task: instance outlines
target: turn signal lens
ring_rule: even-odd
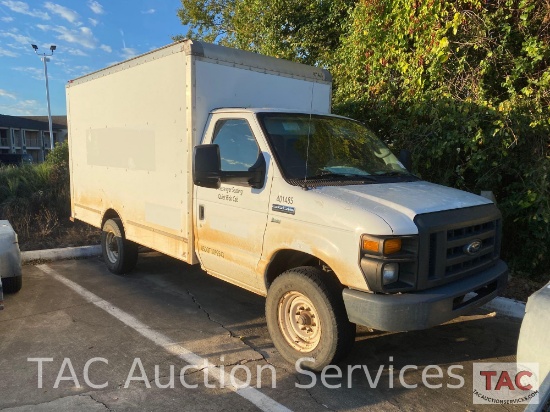
[[[402,247],[402,243],[401,239],[397,238],[395,239],[389,239],[385,240],[383,249],[383,253],[386,254],[392,254],[396,253],[400,251]]]
[[[362,242],[362,248],[364,251],[368,251],[376,253],[380,252],[379,251],[379,242],[374,240],[367,239],[363,239]]]

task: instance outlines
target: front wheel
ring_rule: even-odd
[[[313,358],[313,361],[303,361],[299,364],[304,368],[314,371],[320,371],[326,366],[338,361],[348,353],[354,343],[355,335],[355,325],[349,322],[342,297],[342,286],[328,274],[312,267],[299,267],[285,272],[275,279],[268,291],[266,302],[266,319],[269,332],[276,348],[287,361],[293,363],[302,358]]]
[[[103,230],[101,236],[101,244],[103,257],[108,269],[115,274],[125,274],[131,271],[136,266],[138,255],[138,245],[126,239],[124,234],[124,230],[120,219],[114,218],[106,221],[103,226]]]

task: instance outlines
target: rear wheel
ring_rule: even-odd
[[[1,282],[2,282],[3,291],[6,293],[10,294],[12,293],[16,293],[20,291],[22,287],[22,276],[16,276],[12,277],[2,278]]]
[[[276,348],[287,361],[294,363],[301,358],[314,358],[300,363],[302,368],[320,372],[325,366],[341,360],[349,351],[354,343],[355,335],[355,325],[349,322],[342,297],[342,286],[328,274],[312,267],[300,267],[286,272],[277,277],[268,291],[266,302],[266,319],[269,332]]]
[[[104,224],[101,239],[102,253],[105,262],[109,270],[115,274],[124,274],[129,272],[136,266],[138,255],[138,245],[135,243],[126,239],[124,234],[124,230],[120,218],[108,219]]]

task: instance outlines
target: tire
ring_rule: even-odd
[[[13,276],[15,277],[10,277],[2,278],[1,282],[2,282],[3,291],[8,294],[16,293],[20,291],[22,287],[22,276]]]
[[[112,273],[120,275],[125,274],[133,270],[137,262],[138,254],[138,245],[131,241],[125,239],[124,230],[120,218],[113,218],[106,221],[103,226],[101,238],[102,255],[107,267]]]
[[[266,317],[269,333],[276,348],[287,361],[294,364],[301,358],[313,358],[315,361],[301,361],[300,366],[304,369],[319,372],[326,366],[337,362],[350,352],[354,342],[356,329],[354,324],[349,322],[342,297],[342,286],[329,274],[312,267],[300,267],[285,272],[275,279],[268,291],[266,302]]]

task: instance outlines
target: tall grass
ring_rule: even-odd
[[[54,233],[59,226],[59,222],[69,218],[70,212],[70,193],[68,160],[68,143],[57,144],[44,163],[17,167],[13,166],[0,166],[0,219],[8,219],[20,237],[27,238],[34,236],[48,236]]]

